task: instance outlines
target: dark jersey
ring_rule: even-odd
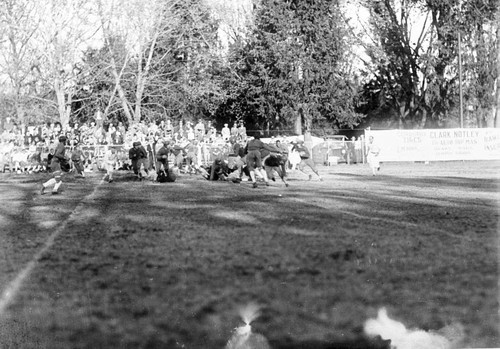
[[[134,147],[129,150],[129,158],[132,160],[137,160],[145,158],[147,158],[147,153],[143,146],[140,146],[136,148]]]

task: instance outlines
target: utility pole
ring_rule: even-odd
[[[463,112],[463,97],[462,76],[462,70],[461,39],[461,34],[459,29],[458,36],[458,60],[459,80],[459,102],[460,122],[460,127],[464,129]]]
[[[459,10],[458,16],[459,20],[458,33],[458,60],[459,82],[459,105],[460,123],[460,127],[464,129],[463,110],[463,93],[462,70],[462,63],[461,40],[462,17],[462,0],[459,0],[458,7],[458,12]]]

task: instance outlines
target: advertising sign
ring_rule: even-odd
[[[374,136],[374,141],[380,148],[379,160],[383,162],[394,161],[439,161],[462,160],[500,160],[500,129],[492,128],[477,128],[475,129],[436,129],[414,130],[369,130],[365,131],[365,135],[367,142],[370,136]]]

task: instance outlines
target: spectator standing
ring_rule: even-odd
[[[193,141],[195,138],[195,133],[193,128],[190,122],[187,123],[186,137],[189,141]]]
[[[171,139],[172,137],[173,139],[173,127],[170,119],[167,119],[165,127],[165,132],[164,136]]]
[[[206,141],[204,141],[200,143],[201,153],[202,154],[200,158],[201,159],[202,165],[207,165],[210,161],[210,153],[209,148]]]
[[[209,136],[209,132],[212,132],[213,126],[211,121],[209,120],[208,120],[206,125],[205,128],[205,141],[206,141],[210,138]]]
[[[80,125],[77,123],[75,123],[73,127],[73,132],[72,130],[73,135],[73,139],[75,144],[81,142],[81,136]]]
[[[113,175],[114,167],[117,161],[117,156],[110,146],[106,145],[104,148],[104,156],[103,161],[104,163],[104,167],[106,171],[106,175],[104,176],[103,180],[107,180],[109,184],[110,183],[113,182]]]
[[[153,151],[154,153],[154,148],[153,144],[154,140],[150,138],[147,138],[146,141],[146,148],[148,156],[149,161],[148,162],[148,167],[144,167],[148,170],[152,170],[155,164],[154,163],[154,158]]]
[[[14,123],[12,121],[11,117],[7,117],[5,120],[3,127],[3,131],[11,132],[12,131],[14,127]]]
[[[163,135],[164,135],[166,127],[166,125],[165,120],[161,120],[158,126],[158,131]]]
[[[84,141],[86,140],[88,136],[89,130],[88,124],[82,124],[81,126],[80,124],[78,128],[79,132],[79,141],[82,142],[87,145],[88,144]]]
[[[122,136],[124,136],[126,132],[126,128],[123,124],[122,122],[118,122],[117,131],[119,131],[120,132]]]
[[[238,135],[238,129],[237,124],[238,123],[234,122],[232,127],[230,131],[231,137],[234,137],[236,139]]]
[[[224,141],[228,141],[231,135],[231,132],[229,128],[227,123],[225,123],[224,126],[221,131],[221,134]]]
[[[58,139],[59,137],[59,136],[63,135],[63,133],[62,126],[60,122],[56,122],[55,124],[54,122],[54,139]]]
[[[148,127],[146,133],[151,137],[152,137],[157,133],[159,129],[158,125],[155,124],[157,123],[151,122]]]
[[[112,123],[109,125],[108,132],[110,134],[111,142],[108,144],[118,144],[117,141],[117,129]]]
[[[197,140],[201,140],[201,138],[203,138],[205,134],[205,126],[202,120],[200,119],[195,126],[195,135]]]
[[[43,124],[41,128],[41,136],[43,141],[48,145],[49,135],[49,130],[46,124]]]
[[[208,142],[212,142],[215,136],[215,130],[212,125],[207,130],[207,132],[205,136],[206,141]]]
[[[115,144],[119,145],[124,143],[125,139],[125,134],[117,128],[116,132],[115,133]]]
[[[241,122],[239,127],[238,130],[238,136],[240,140],[245,141],[247,137],[246,128],[243,122]]]
[[[358,137],[358,138],[354,140],[355,156],[357,164],[358,163],[362,163],[364,162],[363,149],[363,141],[361,137]]]
[[[47,130],[47,137],[51,143],[52,142],[53,142],[55,138],[54,139],[55,132],[54,127],[54,123],[50,123]]]
[[[103,119],[101,110],[99,110],[96,112],[96,116],[95,118],[96,122],[96,126],[99,128],[102,128],[103,126]]]
[[[174,129],[174,132],[178,133],[182,138],[184,135],[184,127],[183,122],[184,121],[180,120],[179,121],[177,128]]]
[[[346,160],[348,164],[352,164],[358,162],[356,161],[355,142],[355,137],[352,137],[351,141],[346,141],[347,154],[347,158]]]
[[[372,171],[372,175],[375,176],[376,174],[380,169],[380,162],[379,160],[380,148],[376,143],[373,136],[369,136],[369,139],[367,147],[367,161]]]

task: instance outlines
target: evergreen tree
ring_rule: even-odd
[[[328,129],[336,129],[342,127],[352,127],[360,121],[361,116],[353,111],[357,93],[356,87],[345,71],[345,55],[346,49],[344,39],[345,29],[342,21],[338,2],[329,0],[264,0],[257,6],[255,14],[255,26],[248,41],[235,47],[231,59],[234,74],[230,84],[234,90],[232,97],[224,107],[224,111],[241,113],[248,125],[247,129],[283,129],[300,133],[306,130],[321,134]]]
[[[152,73],[159,77],[159,90],[155,93],[151,93],[150,104],[163,107],[165,115],[173,119],[181,118],[194,121],[200,118],[212,118],[217,104],[224,95],[221,91],[221,83],[219,78],[220,58],[218,50],[217,29],[217,23],[213,18],[208,8],[200,0],[178,1],[172,11],[177,19],[176,27],[168,34],[159,38],[154,54],[154,63],[152,67]]]
[[[480,108],[489,109],[494,102],[491,97],[495,80],[495,55],[487,53],[493,51],[494,42],[491,32],[494,16],[498,8],[498,2],[494,0],[372,0],[364,2],[370,11],[370,19],[373,45],[367,45],[367,52],[374,67],[372,74],[373,78],[365,85],[364,94],[366,103],[365,111],[391,119],[398,128],[458,126],[459,102],[459,86],[458,51],[461,47],[465,97]],[[460,32],[462,41],[457,40]],[[480,119],[479,126],[484,123]]]

